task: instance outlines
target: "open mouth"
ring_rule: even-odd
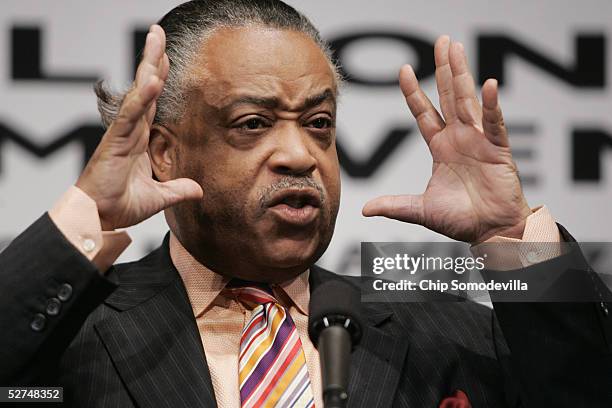
[[[300,226],[304,226],[314,221],[318,216],[322,200],[318,191],[314,189],[287,189],[280,191],[273,195],[268,204],[268,208],[276,216],[279,221]]]
[[[282,190],[273,195],[267,207],[273,207],[277,205],[284,204],[295,209],[299,209],[308,206],[319,208],[321,204],[321,200],[319,192],[313,189],[289,189],[285,190]]]

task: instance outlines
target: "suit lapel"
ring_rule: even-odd
[[[121,377],[138,407],[158,406],[181,407],[216,407],[214,392],[199,333],[183,283],[171,262],[166,238],[163,246],[142,260],[117,271],[119,287],[105,302],[119,312],[94,325],[96,329]]]
[[[352,407],[391,407],[393,403],[400,377],[402,373],[406,354],[408,350],[408,344],[405,339],[392,337],[373,327],[367,327],[364,331],[362,339],[351,355],[351,368],[349,384],[349,398],[347,406]]]
[[[167,237],[161,247],[139,262],[121,267],[115,273],[120,287],[104,302],[118,312],[95,324],[95,329],[104,344],[118,372],[138,407],[163,405],[173,407],[217,407],[207,363],[199,334],[184,285],[169,257]],[[348,407],[387,407],[392,405],[409,346],[406,339],[392,336],[384,332],[384,327],[394,316],[388,305],[379,303],[362,303],[361,311],[366,321],[361,342],[352,352]],[[341,278],[313,265],[310,276],[311,291],[324,280]],[[358,285],[358,280],[350,279],[352,283]]]
[[[360,343],[353,351],[351,355],[349,385],[348,389],[349,397],[347,406],[353,408],[388,407],[392,406],[409,347],[408,339],[392,336],[384,331],[384,327],[393,319],[393,312],[385,303],[361,303],[361,313],[366,323]],[[311,268],[310,286],[312,290],[321,283],[329,279],[339,279],[339,276],[315,266]],[[359,278],[347,278],[352,284],[359,285]]]

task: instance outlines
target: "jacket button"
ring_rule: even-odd
[[[602,311],[605,316],[608,316],[609,312],[609,311],[605,303],[603,301],[601,302],[600,303],[600,307]]]
[[[48,300],[46,307],[46,313],[51,316],[53,316],[58,315],[61,308],[61,304],[59,300],[56,298],[52,298]]]
[[[71,285],[67,283],[63,283],[59,288],[57,296],[61,301],[65,302],[70,299],[71,296],[73,292],[73,289]]]
[[[46,324],[46,318],[43,314],[39,313],[37,313],[31,322],[30,326],[32,330],[39,332],[43,330],[45,328]]]

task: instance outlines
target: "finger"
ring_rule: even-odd
[[[166,80],[169,68],[169,61],[168,56],[165,52],[166,46],[166,38],[165,33],[162,27],[156,24],[151,26],[151,31],[157,34],[160,45],[162,51],[162,55],[159,59],[158,68],[158,75],[162,80]]]
[[[182,202],[201,199],[203,196],[203,191],[200,185],[192,179],[184,178],[180,178],[164,182],[156,182],[164,202],[164,209]]]
[[[458,117],[463,123],[481,126],[482,111],[478,100],[476,96],[474,81],[470,72],[465,54],[463,44],[456,42],[452,42],[450,46],[449,57],[450,65],[453,77],[453,88],[455,96],[455,109]]]
[[[148,112],[151,107],[153,102],[160,92],[163,87],[163,81],[154,75],[149,77],[145,83],[140,87],[133,88],[126,96],[122,104],[117,117],[107,132],[108,137],[129,137],[141,118]]]
[[[159,77],[164,81],[166,81],[168,76],[169,70],[169,60],[168,56],[165,52],[164,54],[161,61],[159,71]]]
[[[428,144],[433,136],[444,128],[445,124],[442,118],[429,99],[419,86],[415,73],[410,65],[404,65],[400,71],[400,87],[404,95],[409,108],[416,121],[421,133]]]
[[[362,214],[367,217],[376,216],[381,216],[406,222],[422,225],[424,221],[424,216],[423,195],[390,195],[379,197],[368,202],[362,209]]]
[[[498,100],[498,85],[496,79],[487,79],[483,85],[482,90],[483,112],[483,127],[485,135],[491,142],[498,146],[505,147],[509,147],[509,143],[507,131],[505,126],[502,112]]]
[[[160,65],[164,70],[164,57],[163,47],[165,43],[165,35],[160,26],[153,25],[147,35],[142,61],[139,65],[136,75],[135,85],[125,97],[117,117],[109,130],[110,137],[116,136],[121,137],[125,137],[129,136],[137,125],[142,116],[146,115],[145,119],[150,123],[151,109],[154,100],[158,97],[162,90],[165,78],[160,76]]]
[[[165,68],[164,64],[165,54],[165,46],[166,40],[164,31],[160,26],[155,24],[150,27],[149,32],[146,37],[144,50],[143,51],[143,56],[138,66],[135,78],[135,85],[138,86],[145,82],[150,75],[155,75],[164,80],[166,79],[166,75],[162,74]]]
[[[142,60],[139,64],[135,78],[135,82],[137,87],[141,85],[150,75],[159,75],[159,68],[164,52],[164,45],[165,41],[163,36],[156,31],[152,27],[146,37]]]
[[[156,112],[156,102],[154,99],[153,103],[151,103],[146,113],[146,120],[149,127],[152,125]]]
[[[153,32],[157,33],[162,41],[162,45],[164,49],[165,47],[166,38],[164,29],[158,24],[154,24],[150,26],[150,31]]]
[[[457,120],[457,116],[455,108],[455,98],[453,88],[453,77],[449,60],[450,40],[449,36],[445,35],[438,38],[434,47],[434,54],[436,70],[435,75],[441,110],[445,121],[448,124]]]

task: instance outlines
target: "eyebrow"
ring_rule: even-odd
[[[255,105],[263,107],[267,109],[275,109],[282,105],[281,101],[276,97],[262,97],[245,95],[237,98],[221,109],[223,111],[228,111],[238,105]],[[335,94],[328,88],[319,94],[307,97],[301,105],[291,110],[298,111],[304,111],[319,105],[328,100],[332,102],[335,108],[336,103]]]

